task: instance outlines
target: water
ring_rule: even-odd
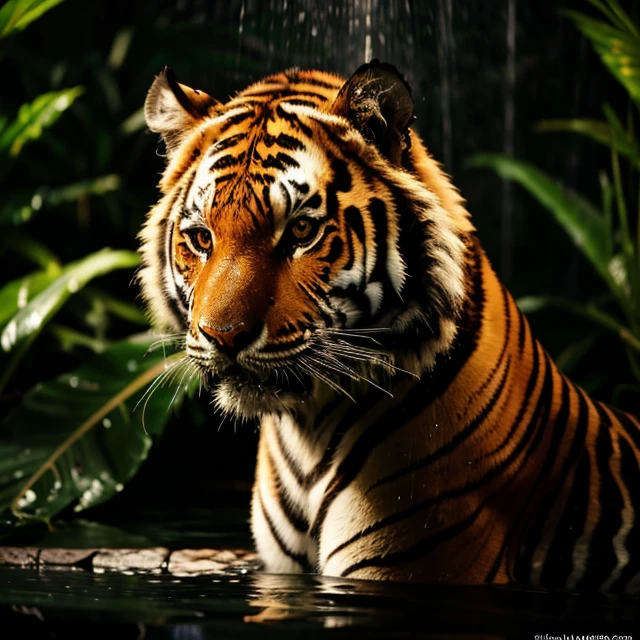
[[[12,617],[25,625],[29,614],[41,620],[37,628],[61,631],[97,622],[103,623],[102,632],[116,627],[135,629],[145,628],[146,638],[183,637],[189,628],[193,638],[250,637],[266,628],[279,638],[298,637],[304,633],[337,637],[396,637],[447,638],[461,635],[474,638],[495,637],[521,637],[527,632],[555,633],[570,628],[576,633],[629,631],[639,601],[628,598],[609,599],[599,595],[550,594],[531,590],[513,588],[394,584],[305,576],[277,576],[251,571],[178,578],[166,573],[159,575],[137,572],[96,574],[85,570],[43,570],[0,567],[0,616],[14,606]]]
[[[201,558],[212,553],[197,554],[158,548],[159,543],[171,549],[214,547],[220,550],[250,548],[245,509],[183,512],[176,518],[167,512],[143,513],[119,530],[93,523],[60,526],[54,533],[31,543],[34,550],[14,547],[13,556],[0,550],[0,618],[6,625],[16,623],[32,637],[87,638],[89,628],[92,640],[99,638],[243,638],[266,632],[277,638],[319,637],[418,638],[508,638],[533,637],[533,633],[629,633],[640,612],[640,597],[551,592],[515,587],[431,585],[372,582],[306,575],[274,575],[262,573],[254,557],[242,551],[215,553],[216,562],[203,562]],[[81,549],[139,547],[125,554],[118,551],[77,551]],[[49,547],[67,547],[63,554]],[[67,562],[67,566],[55,565],[50,562]]]

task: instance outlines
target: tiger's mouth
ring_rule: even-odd
[[[309,395],[312,391],[312,376],[300,373],[294,375],[281,368],[274,368],[269,370],[259,371],[250,370],[237,363],[235,363],[220,373],[206,372],[206,385],[211,391],[217,385],[222,383],[232,385],[239,389],[250,389],[257,393],[274,394],[278,395],[285,394],[294,394]]]

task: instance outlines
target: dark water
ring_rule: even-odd
[[[43,562],[28,567],[0,563],[0,638],[5,637],[1,630],[18,626],[21,636],[40,638],[118,638],[174,638],[178,639],[241,638],[264,634],[279,638],[320,637],[421,638],[533,638],[537,634],[631,634],[640,619],[640,597],[552,592],[512,587],[399,584],[317,577],[264,574],[254,560],[204,575],[179,576],[165,568],[154,573],[135,570],[97,572],[94,560],[72,568],[48,566]],[[226,509],[213,512],[200,510],[174,513],[138,512],[133,520],[122,519],[117,528],[93,523],[60,525],[52,535],[36,536],[28,543],[35,548],[154,547],[160,545],[173,549],[212,547],[219,549],[250,548],[245,509]]]
[[[38,571],[19,568],[0,568],[0,577],[3,618],[11,618],[36,637],[106,637],[137,638],[143,630],[147,638],[241,638],[268,631],[275,637],[299,637],[305,634],[330,637],[474,637],[527,637],[547,633],[630,633],[639,607],[638,599],[542,592],[512,588],[392,584],[303,576],[278,576],[253,572],[179,578],[168,575],[124,575],[117,573],[93,574],[82,570]]]

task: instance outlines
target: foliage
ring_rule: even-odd
[[[3,432],[4,438],[0,440],[0,507],[10,507],[14,514],[21,517],[32,516],[48,519],[76,500],[75,512],[103,502],[122,489],[145,458],[152,443],[151,436],[160,436],[168,418],[166,393],[147,393],[144,397],[143,410],[135,414],[135,408],[145,387],[171,365],[161,352],[143,359],[150,345],[149,338],[119,342],[89,362],[51,381],[41,383],[29,391],[5,419]],[[183,389],[179,387],[177,391],[172,390],[173,400],[181,400]]]
[[[0,9],[0,38],[7,37],[13,33],[24,29],[32,22],[57,5],[64,1],[62,0],[8,0]]]
[[[110,29],[103,29],[104,18],[119,12],[111,3],[87,3],[80,0],[9,0],[0,7],[0,67],[5,73],[0,109],[0,248],[4,267],[0,292],[0,536],[12,531],[15,524],[30,524],[97,505],[115,495],[135,475],[181,401],[189,372],[180,356],[172,356],[167,340],[162,340],[163,350],[146,355],[153,340],[148,333],[148,320],[132,300],[137,292],[129,287],[137,264],[136,237],[154,192],[161,161],[154,162],[157,140],[146,134],[142,105],[153,76],[169,62],[183,69],[232,69],[236,78],[260,68],[261,62],[242,55],[232,46],[213,48],[211,42],[229,40],[228,27],[200,23],[197,16],[172,19],[181,11],[171,3],[127,8],[130,23],[112,19]],[[66,43],[62,27],[70,23],[86,25]]]
[[[631,100],[626,128],[609,104],[603,104],[604,120],[582,119],[541,121],[536,127],[539,132],[564,131],[577,133],[611,149],[611,173],[600,171],[601,207],[596,207],[584,196],[568,188],[531,164],[495,154],[478,154],[469,161],[472,166],[491,167],[501,178],[519,183],[553,215],[606,284],[609,295],[596,298],[584,304],[559,297],[547,296],[530,297],[520,301],[521,308],[529,313],[551,306],[588,319],[610,334],[617,336],[619,348],[626,353],[630,374],[640,385],[640,214],[634,219],[631,206],[640,182],[640,145],[634,133],[634,124],[640,114],[640,31],[616,0],[588,0],[600,13],[603,18],[595,18],[573,10],[564,12],[590,41],[606,67],[627,91]],[[628,162],[630,179],[623,181],[620,155]],[[626,384],[619,390],[639,394],[640,386]],[[583,358],[589,350],[582,350]]]
[[[0,512],[14,514],[8,519],[50,519],[71,504],[77,512],[106,500],[122,489],[146,457],[153,438],[160,435],[170,416],[168,406],[178,406],[185,389],[164,388],[155,381],[153,393],[146,396],[141,410],[134,409],[152,380],[164,380],[171,361],[163,351],[144,358],[152,340],[147,336],[112,341],[107,334],[115,319],[138,330],[146,321],[133,305],[87,284],[123,268],[130,272],[140,262],[137,252],[104,248],[64,263],[58,258],[59,245],[41,238],[33,224],[65,206],[88,206],[90,198],[100,199],[120,191],[123,182],[117,172],[95,177],[81,174],[68,183],[41,182],[39,176],[51,179],[72,174],[63,158],[73,153],[54,134],[74,112],[82,119],[81,104],[88,90],[80,85],[67,88],[52,88],[22,103],[14,117],[0,113],[0,188],[4,191],[0,208],[0,227],[3,239],[0,250],[18,257],[15,266],[35,264],[39,270],[23,273],[0,288],[0,395],[1,403],[9,408],[0,430]],[[63,0],[11,0],[0,9],[0,37],[13,36]],[[72,368],[61,373],[55,363],[51,370],[59,375],[50,381],[31,362],[41,362],[46,370],[47,352],[35,338],[43,331],[71,356]],[[48,162],[48,171],[39,171],[33,163],[53,151],[63,169],[57,173],[55,163]],[[52,323],[60,315],[72,325]],[[57,224],[69,225],[69,218],[58,217]],[[33,188],[23,187],[31,176]],[[75,313],[68,313],[67,307],[75,304]],[[90,352],[100,354],[86,362]],[[62,237],[56,232],[48,240]],[[12,400],[17,391],[20,402]]]

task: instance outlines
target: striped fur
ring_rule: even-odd
[[[186,353],[211,389],[217,407],[240,418],[259,416],[261,433],[252,505],[252,526],[257,547],[268,572],[312,572],[356,578],[479,583],[516,581],[535,585],[615,591],[637,591],[640,579],[640,464],[640,423],[633,417],[593,401],[557,370],[488,262],[459,195],[413,131],[408,130],[407,90],[396,70],[374,63],[361,68],[350,81],[317,71],[283,73],[251,86],[224,105],[181,85],[167,72],[158,77],[147,102],[147,122],[167,143],[167,167],[160,184],[162,195],[142,231],[142,289],[155,322],[186,336]],[[192,240],[205,228],[202,245]],[[308,234],[302,244],[291,233]]]

